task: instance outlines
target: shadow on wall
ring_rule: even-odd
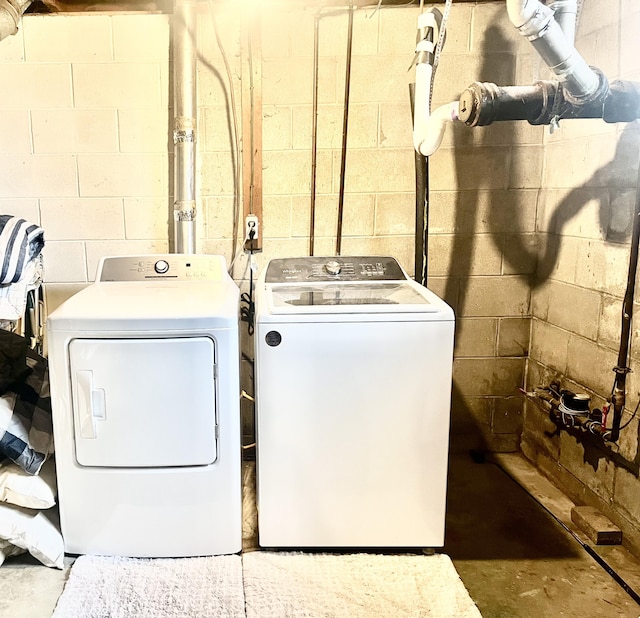
[[[486,219],[483,224],[503,259],[503,272],[518,274],[532,291],[546,282],[557,268],[565,227],[595,199],[598,203],[598,216],[602,237],[608,242],[627,242],[631,235],[639,154],[638,123],[628,123],[620,135],[613,159],[600,167],[580,186],[567,191],[550,216],[542,234],[537,230],[527,235],[519,198],[524,193],[510,187],[508,199],[490,199]],[[478,214],[481,209],[479,191],[493,189],[490,172],[473,190],[459,190],[456,196],[454,229],[463,231],[455,234],[451,255],[455,257],[455,268],[450,269],[444,294],[445,299],[454,306],[458,317],[466,317],[468,290],[479,230]],[[472,129],[460,124],[454,125],[454,147],[456,186],[465,187],[464,179],[468,174],[468,157],[464,156],[466,146],[493,148],[504,148],[517,142],[516,124],[504,121],[482,129]],[[485,437],[491,428],[481,427],[483,421],[460,387],[463,376],[454,376],[452,416],[452,449],[456,444],[455,426],[462,427],[467,435],[473,430],[481,449],[486,445]],[[491,26],[486,31],[484,39],[485,57],[476,80],[496,82],[496,67],[492,65],[490,50],[500,49],[509,52],[511,45],[497,26]],[[515,51],[511,50],[512,66],[500,72],[509,85],[516,83]],[[553,206],[553,195],[541,187],[537,208]],[[464,321],[456,321],[456,338],[463,336]],[[520,177],[525,170],[516,170],[510,177]],[[492,131],[499,131],[499,142],[492,138]],[[519,165],[518,161],[512,156],[510,165]],[[514,383],[514,393],[522,385]],[[487,392],[486,396],[491,397],[494,393]],[[594,119],[594,123],[604,122]]]
[[[458,190],[456,196],[454,230],[465,230],[455,234],[450,256],[455,256],[455,269],[450,269],[443,297],[456,308],[457,317],[465,317],[467,295],[476,245],[480,204],[479,191],[497,188],[492,186],[490,173],[472,191]],[[486,436],[491,430],[495,401],[490,400],[492,393],[488,392],[484,395],[476,395],[475,400],[466,396],[459,382],[465,378],[454,374],[454,381],[452,389],[452,422],[451,447],[453,451],[462,450],[468,446],[480,450],[487,450]],[[477,130],[455,123],[453,140],[455,187],[464,187],[464,178],[469,174],[467,157],[461,155],[470,143],[475,147],[488,147],[501,148],[488,139],[491,129]],[[515,234],[521,229],[519,213],[517,209],[510,218],[513,233],[506,235],[504,224],[494,225],[494,221],[505,220],[496,209],[504,209],[504,202],[491,200],[490,218],[487,222],[494,242],[501,250],[513,252],[522,262],[521,252],[530,248],[514,246],[518,239]],[[498,49],[509,51],[510,45],[498,27],[490,26],[486,31],[483,43],[484,49],[488,51]],[[479,81],[495,81],[495,70],[489,60],[493,55],[480,53],[485,59],[476,78]],[[515,55],[511,54],[514,60],[505,73],[505,77],[511,84],[515,78]],[[456,340],[463,335],[464,322],[456,319]],[[488,415],[485,405],[474,405],[481,399],[489,399],[490,406]],[[512,129],[501,143],[511,143]],[[469,131],[477,131],[470,141]],[[514,384],[514,395],[521,384]]]

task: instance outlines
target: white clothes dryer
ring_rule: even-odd
[[[225,259],[219,256],[173,254],[156,256],[107,257],[101,260],[96,281],[64,303],[48,317],[47,327],[55,448],[61,526],[66,552],[74,554],[98,554],[149,557],[170,557],[226,554],[240,551],[242,542],[238,318],[239,289],[226,272]]]
[[[256,290],[256,321],[257,489],[259,544],[265,547],[440,547],[444,540],[454,322],[453,310],[429,290],[410,280],[393,257],[313,257],[271,260],[262,275]]]

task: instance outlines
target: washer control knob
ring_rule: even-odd
[[[332,260],[327,262],[324,267],[328,274],[333,275],[338,275],[341,271],[342,266],[338,261]]]
[[[155,263],[154,268],[154,270],[159,274],[165,274],[169,269],[169,263],[165,260],[159,260]]]

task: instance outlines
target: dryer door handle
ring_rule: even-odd
[[[105,402],[105,394],[103,389],[93,389],[93,372],[88,370],[77,370],[76,375],[77,395],[76,399],[77,421],[79,428],[80,437],[86,439],[94,439],[97,437],[96,428],[96,420],[105,420],[106,415]]]

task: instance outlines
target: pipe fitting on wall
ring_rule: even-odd
[[[18,30],[18,25],[22,15],[32,3],[31,0],[26,1],[18,0],[0,0],[0,41],[9,36],[15,35]]]
[[[529,40],[550,69],[554,72],[564,89],[566,98],[575,105],[586,104],[603,96],[600,77],[585,61],[577,51],[572,40],[566,37],[563,30],[555,19],[553,10],[537,0],[507,0],[507,8],[510,19],[515,27]]]
[[[618,80],[609,85],[604,75],[598,70],[603,96],[578,106],[568,97],[560,82],[541,81],[531,86],[510,86],[502,87],[492,83],[473,82],[461,95],[458,107],[459,119],[469,126],[485,126],[497,121],[526,120],[533,125],[551,124],[562,119],[583,118],[600,118],[610,123],[621,122],[629,122],[640,118],[640,83]]]

